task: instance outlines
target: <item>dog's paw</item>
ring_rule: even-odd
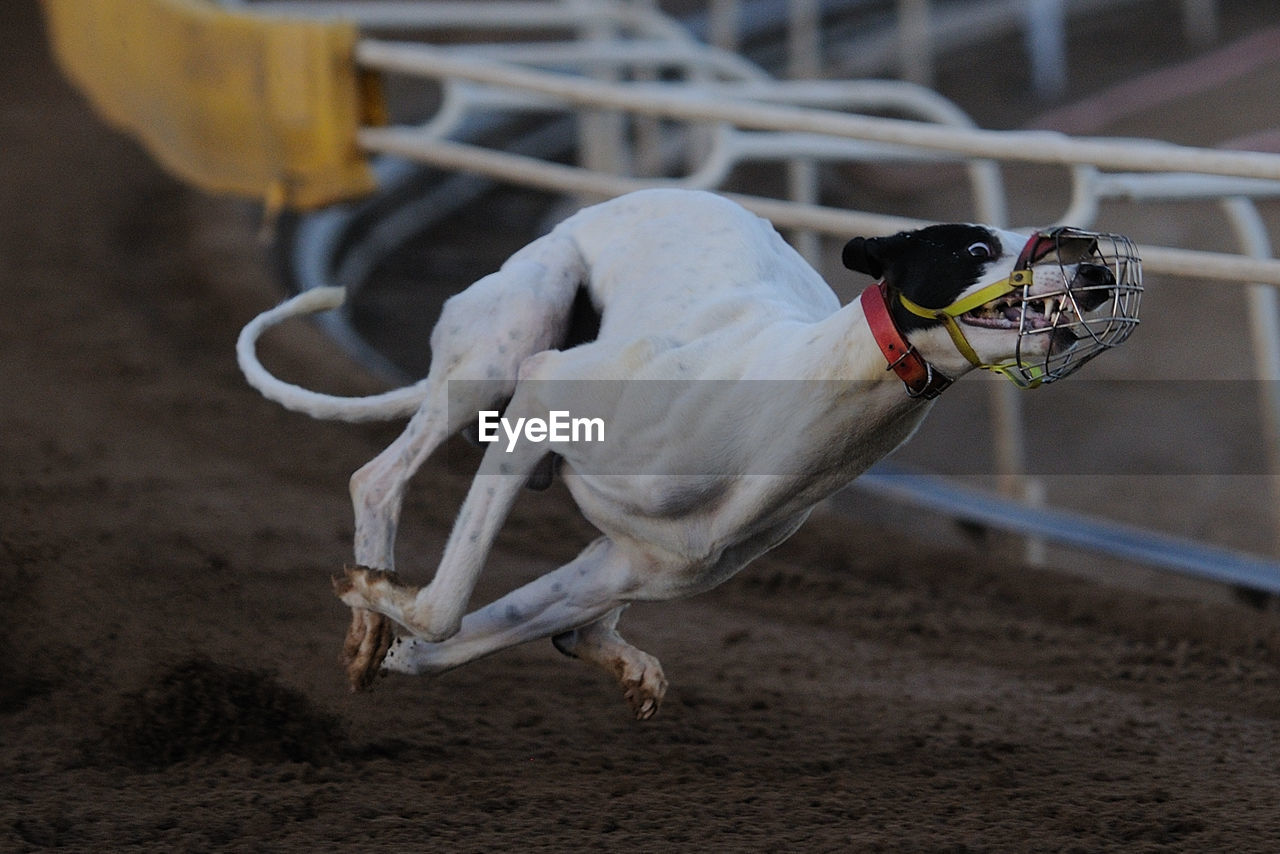
[[[394,638],[391,621],[381,614],[361,608],[353,608],[352,619],[344,643],[342,661],[353,692],[370,691]]]
[[[624,691],[625,698],[637,720],[648,720],[658,712],[668,687],[668,683],[660,663],[656,658],[633,648],[632,660],[627,662],[619,678]]]

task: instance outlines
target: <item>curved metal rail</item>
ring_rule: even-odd
[[[997,131],[852,114],[802,105],[807,98],[820,102],[833,91],[825,82],[782,84],[773,97],[761,98],[760,83],[738,89],[729,83],[695,85],[608,82],[517,66],[420,45],[365,41],[358,46],[357,56],[366,67],[441,80],[462,80],[553,100],[565,109],[605,108],[646,116],[702,123],[715,122],[740,134],[774,132],[781,151],[803,138],[806,157],[824,156],[852,160],[895,153],[900,157],[930,153],[943,158],[969,158],[1147,172],[1180,172],[1280,182],[1280,155],[1189,147],[1157,142],[1114,139],[1080,139],[1049,131]],[[605,197],[656,184],[703,186],[724,173],[719,166],[675,180],[615,175],[549,162],[441,138],[438,128],[390,127],[361,129],[358,139],[367,150],[404,157],[448,169],[485,174],[503,181],[571,193]],[[1167,247],[1141,246],[1145,269],[1165,275],[1280,285],[1280,261]],[[784,227],[801,227],[838,235],[860,230],[892,230],[919,225],[918,221],[802,203],[738,196],[740,200]]]
[[[1035,507],[981,490],[964,487],[939,477],[908,472],[883,463],[858,478],[852,487],[973,524],[1164,569],[1198,578],[1273,594],[1280,594],[1280,561],[1154,531],[1055,508]]]

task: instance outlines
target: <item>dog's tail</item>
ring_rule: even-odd
[[[346,293],[343,287],[321,287],[305,291],[254,318],[241,330],[236,347],[238,363],[248,382],[267,398],[291,410],[303,413],[320,420],[367,421],[388,420],[412,414],[426,397],[425,381],[383,393],[364,397],[340,397],[309,390],[282,380],[268,372],[256,355],[256,342],[267,329],[295,316],[316,313],[338,307],[344,302]]]

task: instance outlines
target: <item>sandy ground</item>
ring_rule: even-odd
[[[1280,698],[1280,622],[1274,613],[1120,591],[964,551],[930,549],[884,527],[823,517],[722,588],[690,601],[632,609],[626,624],[633,641],[662,658],[674,686],[659,717],[643,725],[631,720],[611,680],[537,643],[432,680],[384,679],[372,695],[348,695],[336,660],[346,618],[327,581],[349,554],[345,477],[394,435],[394,428],[320,424],[281,411],[244,386],[231,355],[238,327],[279,296],[243,208],[194,193],[162,175],[131,142],[103,128],[51,69],[29,1],[0,9],[0,78],[0,148],[0,665],[0,850],[391,850],[1200,851],[1280,851]],[[487,597],[566,559],[591,536],[559,488],[519,504],[480,592]],[[407,504],[401,554],[426,576],[467,481],[452,467],[428,465]],[[377,388],[305,325],[269,339],[271,364],[348,392]]]

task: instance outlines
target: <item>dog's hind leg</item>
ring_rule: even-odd
[[[428,457],[453,433],[475,415],[462,406],[450,405],[447,372],[444,377],[430,381],[427,397],[399,437],[372,460],[352,475],[350,487],[355,519],[354,556],[356,563],[391,578],[394,572],[394,547],[404,493],[410,479]],[[369,690],[393,636],[391,623],[384,615],[362,607],[353,607],[352,620],[344,643],[343,662],[353,690]],[[493,404],[488,395],[500,397],[511,392],[503,383],[489,389],[485,384],[461,383],[461,387],[484,399],[466,402],[481,408]]]
[[[475,418],[479,410],[491,408],[514,393],[520,364],[533,354],[558,344],[568,325],[571,308],[585,272],[575,246],[566,238],[550,235],[533,242],[512,256],[501,269],[448,300],[432,333],[432,363],[426,382],[426,398],[399,438],[351,477],[350,488],[355,516],[354,561],[385,577],[394,570],[394,544],[405,487],[418,468],[447,438]],[[344,661],[353,689],[369,689],[392,636],[390,624],[382,615],[356,605],[344,649]]]
[[[444,553],[431,583],[421,588],[400,583],[393,574],[365,566],[347,567],[345,578],[335,579],[335,590],[347,605],[383,613],[418,637],[441,642],[458,631],[473,588],[499,530],[527,480],[547,451],[535,443],[522,440],[509,449],[499,442],[489,444],[444,549]],[[530,407],[523,386],[519,386],[507,410],[527,417],[539,411]]]
[[[443,642],[434,643],[418,638],[397,638],[383,665],[388,671],[420,675],[435,675],[509,647],[550,636],[563,652],[599,664],[614,673],[627,691],[627,699],[637,717],[645,720],[656,712],[667,685],[658,660],[628,645],[615,631],[617,618],[640,586],[628,558],[605,537],[592,542],[576,559],[463,618],[459,632]]]
[[[480,410],[491,409],[513,395],[521,365],[532,355],[559,345],[569,326],[574,300],[585,273],[577,248],[566,238],[548,234],[518,251],[495,273],[485,277],[447,301],[431,335],[432,362],[426,380],[426,397],[400,437],[352,476],[350,486],[356,519],[355,556],[358,564],[381,570],[394,570],[394,540],[403,493],[408,481],[430,454],[451,435],[473,421]]]
[[[394,572],[394,544],[405,486],[424,460],[460,425],[449,423],[447,401],[442,400],[441,386],[432,386],[429,395],[400,436],[380,454],[353,475],[350,482],[350,491],[355,513],[354,557],[358,565],[374,568],[389,575]],[[394,635],[391,622],[384,615],[362,607],[352,607],[352,618],[343,647],[343,662],[353,690],[369,690]]]
[[[613,610],[600,620],[553,637],[554,646],[563,654],[597,665],[613,675],[623,688],[625,698],[638,719],[645,720],[656,714],[665,695],[668,684],[660,662],[653,656],[633,646],[623,639],[615,627],[626,605]]]

